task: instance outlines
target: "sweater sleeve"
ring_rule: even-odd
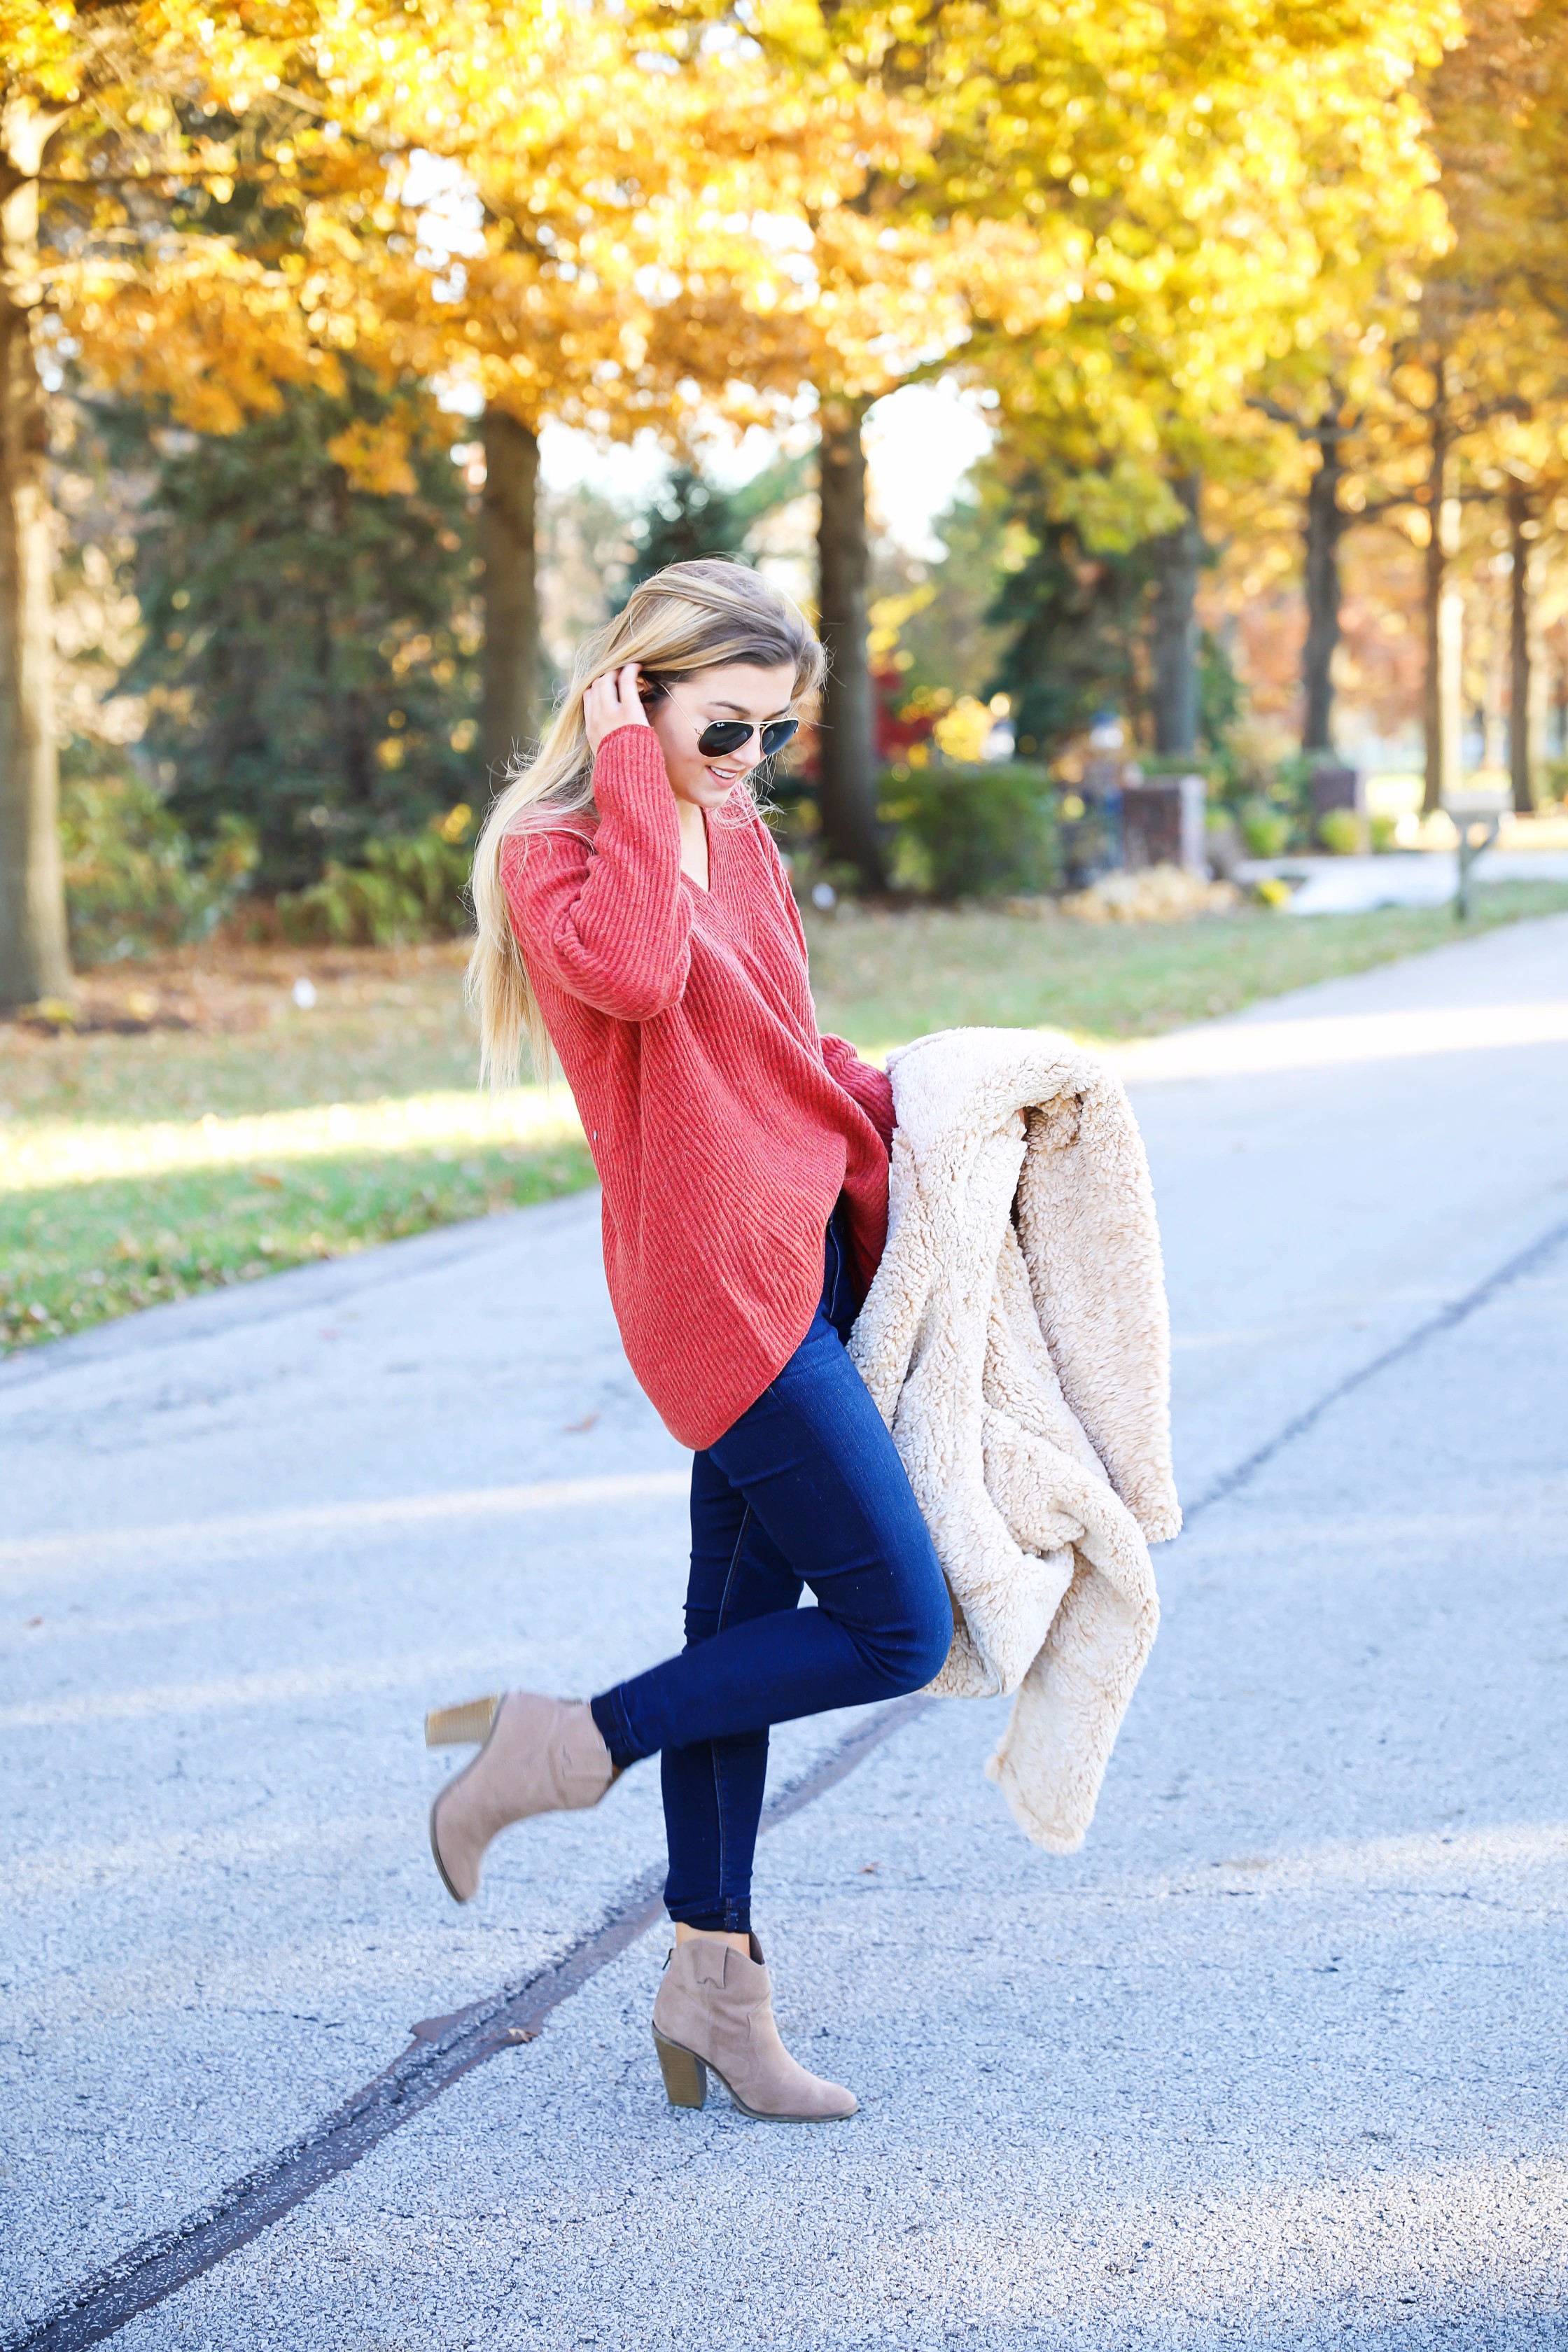
[[[890,1155],[896,1119],[890,1080],[885,1071],[862,1060],[847,1040],[826,1034],[821,1041],[825,1066],[837,1084],[857,1102],[874,1126]]]
[[[514,929],[525,954],[563,989],[601,1013],[632,1023],[652,1019],[680,1002],[689,973],[692,907],[681,885],[679,821],[657,738],[649,728],[629,726],[615,730],[599,746],[593,772],[598,822],[590,841],[576,834],[543,830],[517,836],[502,868]]]

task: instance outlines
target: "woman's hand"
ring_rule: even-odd
[[[584,718],[590,751],[595,752],[606,735],[624,726],[647,726],[649,722],[638,694],[638,667],[633,662],[614,672],[603,674],[586,688],[584,698]]]

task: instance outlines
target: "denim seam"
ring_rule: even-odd
[[[729,1916],[730,1903],[726,1879],[727,1848],[724,1786],[715,1741],[710,1740],[710,1767],[713,1774],[716,1818],[718,1828],[718,1885],[715,1890],[726,1919]],[[715,1633],[724,1631],[726,1612],[742,1551],[752,1516],[749,1501],[745,1506],[728,1570],[715,1624]]]
[[[726,1576],[726,1581],[717,1614],[715,1633],[723,1632],[725,1624],[725,1616],[740,1557],[753,1514],[749,1501],[745,1506]]]

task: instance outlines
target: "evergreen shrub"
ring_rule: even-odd
[[[943,900],[1044,892],[1057,886],[1060,872],[1054,784],[1046,768],[1020,762],[969,764],[935,762],[923,766],[898,764],[882,778],[880,814],[898,830],[900,847],[913,854],[899,861],[910,880]]]
[[[1255,858],[1269,859],[1283,856],[1289,847],[1293,828],[1290,813],[1258,796],[1244,802],[1238,813],[1239,826],[1248,856]]]
[[[198,858],[187,835],[155,789],[128,765],[123,771],[71,774],[68,766],[61,786],[61,839],[70,947],[75,963],[85,968],[206,937],[232,909],[258,862],[255,829],[232,814],[220,820],[205,856]]]
[[[285,935],[302,943],[388,946],[462,934],[471,927],[468,887],[471,860],[472,811],[461,803],[416,834],[388,835],[367,843],[362,866],[352,867],[331,860],[321,880],[299,892],[280,894],[277,912]]]
[[[1363,848],[1363,831],[1361,822],[1352,811],[1342,808],[1326,812],[1320,818],[1316,828],[1318,839],[1323,848],[1334,855],[1355,855]]]

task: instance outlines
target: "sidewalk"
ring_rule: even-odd
[[[1509,929],[1130,1051],[1124,1060],[1154,1164],[1175,1320],[1178,1457],[1191,1530],[1158,1557],[1167,1615],[1083,1855],[1063,1863],[1030,1849],[980,1770],[1001,1711],[953,1702],[926,1709],[766,1838],[758,1892],[784,2024],[803,2056],[857,2085],[865,2113],[847,2126],[795,2132],[665,2109],[646,2026],[665,1937],[641,1935],[547,2018],[223,2263],[130,2321],[114,2341],[138,2352],[744,2344],[873,2347],[1537,2347],[1568,2331],[1568,2173],[1563,2139],[1568,1632],[1562,1580],[1568,1346],[1568,917]],[[656,1777],[634,1773],[597,1814],[540,1824],[500,1843],[476,1916],[446,1903],[424,1852],[421,1708],[508,1678],[585,1689],[669,1647],[679,1625],[683,1461],[629,1381],[603,1295],[594,1202],[579,1199],[155,1313],[0,1367],[8,1851],[4,2298],[14,2341],[118,2253],[180,2225],[399,2056],[410,2029],[559,1964],[659,1858]],[[848,1727],[824,1718],[780,1738],[778,1777],[805,1771]]]
[[[1248,884],[1273,877],[1289,882],[1293,891],[1286,911],[1300,916],[1365,912],[1385,906],[1430,907],[1452,904],[1458,887],[1458,855],[1454,850],[1433,849],[1344,856],[1309,855],[1243,862],[1237,869],[1238,878]],[[1568,848],[1515,850],[1500,847],[1484,851],[1474,867],[1477,887],[1519,881],[1568,882]]]

